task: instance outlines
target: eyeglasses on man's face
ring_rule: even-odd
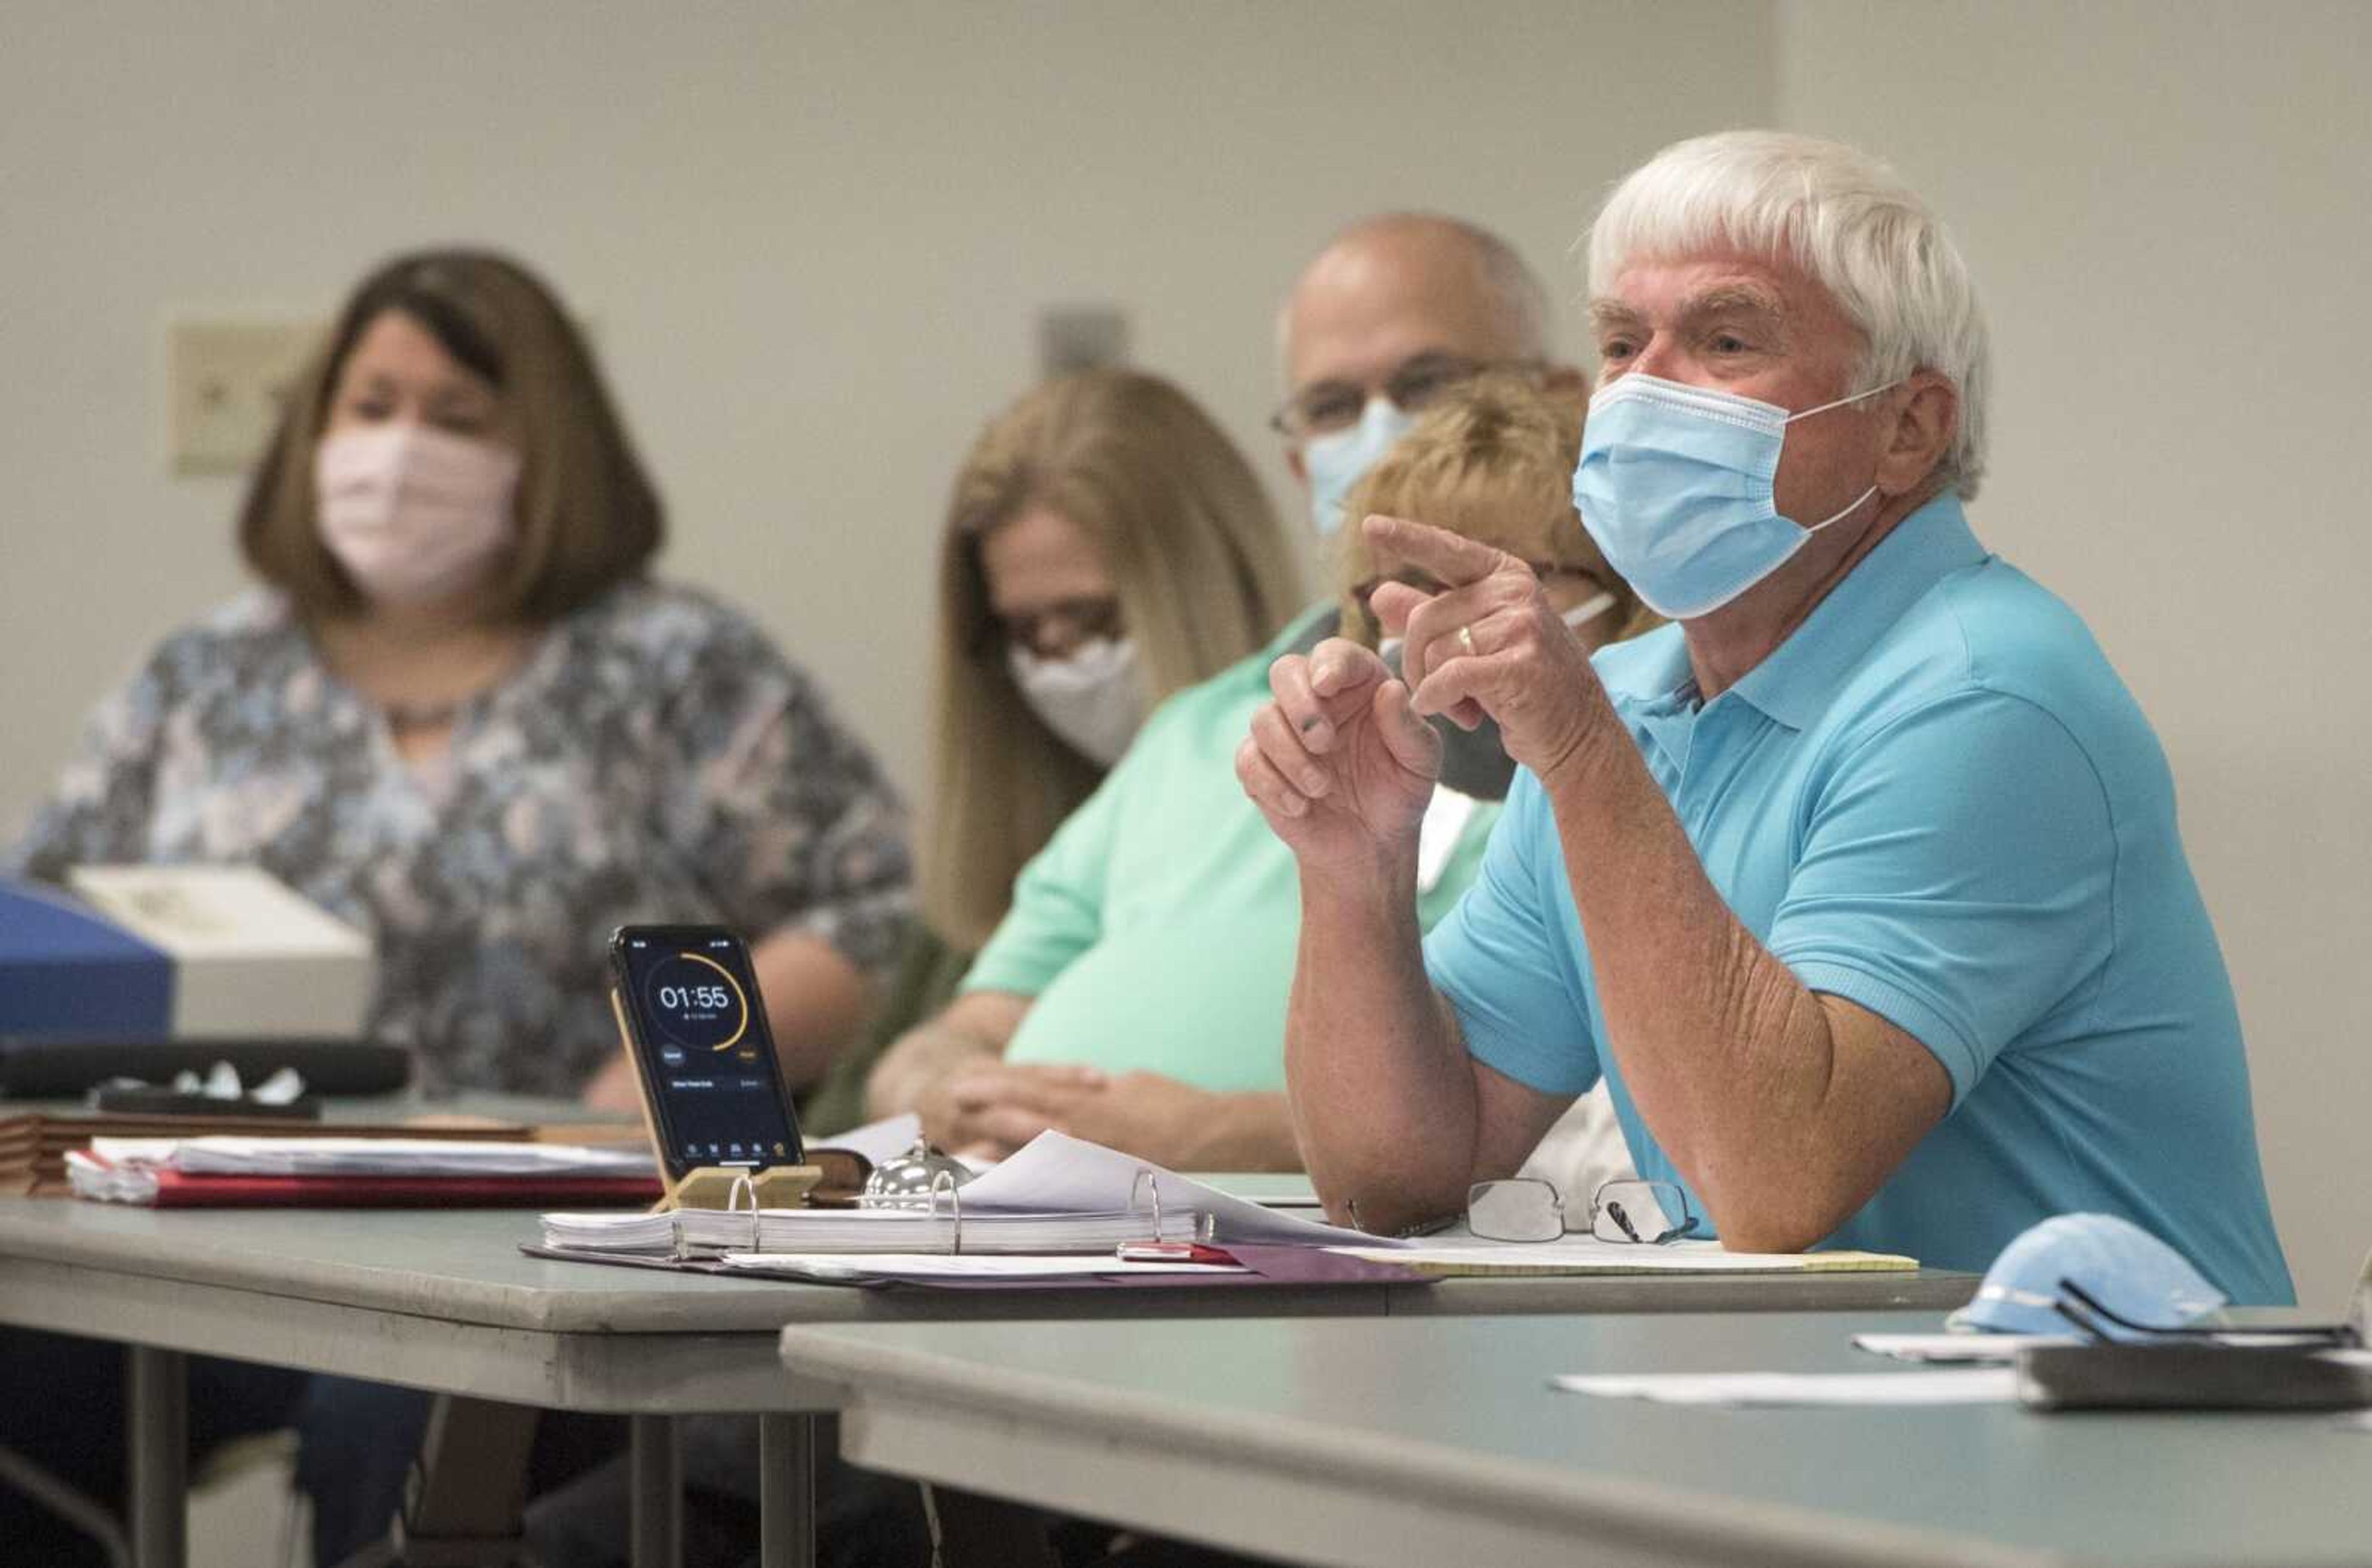
[[[1381,395],[1406,413],[1416,413],[1453,389],[1485,371],[1524,362],[1500,362],[1429,350],[1404,360],[1379,383],[1370,387],[1338,378],[1320,379],[1297,389],[1271,415],[1271,426],[1296,441],[1337,433],[1358,424],[1371,395]]]
[[[1696,1233],[1701,1222],[1691,1207],[1684,1189],[1673,1182],[1624,1179],[1602,1182],[1592,1198],[1585,1228],[1595,1239],[1616,1244],[1661,1245]],[[1542,1242],[1559,1239],[1567,1233],[1565,1208],[1553,1184],[1538,1179],[1518,1178],[1474,1183],[1468,1191],[1467,1227],[1478,1238],[1508,1242]]]

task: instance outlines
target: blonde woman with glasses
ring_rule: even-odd
[[[941,1008],[1009,907],[1016,877],[1120,759],[1146,714],[1176,692],[1209,678],[1259,648],[1297,608],[1300,591],[1292,551],[1269,499],[1246,459],[1205,412],[1169,382],[1142,372],[1101,367],[1057,377],[1029,392],[988,423],[958,469],[938,547],[937,656],[932,707],[933,773],[921,861],[922,918],[910,928],[869,1048],[854,1052],[802,1112],[809,1132],[828,1134],[864,1121],[864,1074],[878,1050]]]

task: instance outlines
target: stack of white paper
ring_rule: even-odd
[[[68,1150],[63,1157],[70,1190],[77,1198],[129,1204],[153,1203],[157,1185],[152,1166],[134,1164],[117,1166],[95,1158],[82,1150]]]
[[[970,1213],[959,1220],[950,1214],[893,1209],[793,1209],[730,1211],[687,1209],[655,1214],[552,1214],[543,1216],[544,1244],[554,1248],[658,1254],[678,1250],[701,1255],[734,1251],[776,1253],[878,1253],[1101,1254],[1108,1258],[1123,1243],[1145,1240],[1154,1235],[1150,1213]],[[1192,1210],[1164,1211],[1161,1228],[1163,1240],[1190,1241],[1199,1234],[1202,1217]]]
[[[544,1246],[610,1253],[664,1256],[674,1252],[678,1221],[674,1212],[639,1213],[546,1213],[541,1219]],[[741,1216],[746,1226],[749,1216],[747,1211]]]

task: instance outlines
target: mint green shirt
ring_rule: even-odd
[[[1236,780],[1233,761],[1256,710],[1268,699],[1267,668],[1278,656],[1311,645],[1331,610],[1308,611],[1265,649],[1168,701],[1150,716],[1121,762],[1017,878],[1013,906],[964,980],[962,990],[1014,993],[1036,998],[1006,1052],[1008,1061],[1086,1063],[1110,1072],[1151,1071],[1215,1092],[1284,1089],[1284,1023],[1296,951],[1300,899],[1295,863]],[[1478,803],[1433,886],[1420,897],[1420,920],[1430,929],[1474,877],[1498,805]]]

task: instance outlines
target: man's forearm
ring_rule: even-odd
[[[1287,1019],[1286,1068],[1293,1130],[1319,1192],[1338,1222],[1350,1221],[1349,1203],[1358,1202],[1358,1220],[1371,1229],[1388,1228],[1456,1209],[1473,1168],[1474,1089],[1471,1069],[1424,970],[1418,925],[1413,847],[1364,879],[1303,877],[1299,951]]]
[[[1608,1039],[1634,1102],[1666,1153],[1706,1200],[1717,1226],[1738,1245],[1804,1246],[1830,1228],[1838,1191],[1859,1167],[1856,1128],[1837,1125],[1830,1095],[1838,1064],[1828,1015],[1819,1000],[1742,925],[1708,877],[1684,830],[1628,737],[1609,714],[1605,732],[1546,784],[1589,951]]]

